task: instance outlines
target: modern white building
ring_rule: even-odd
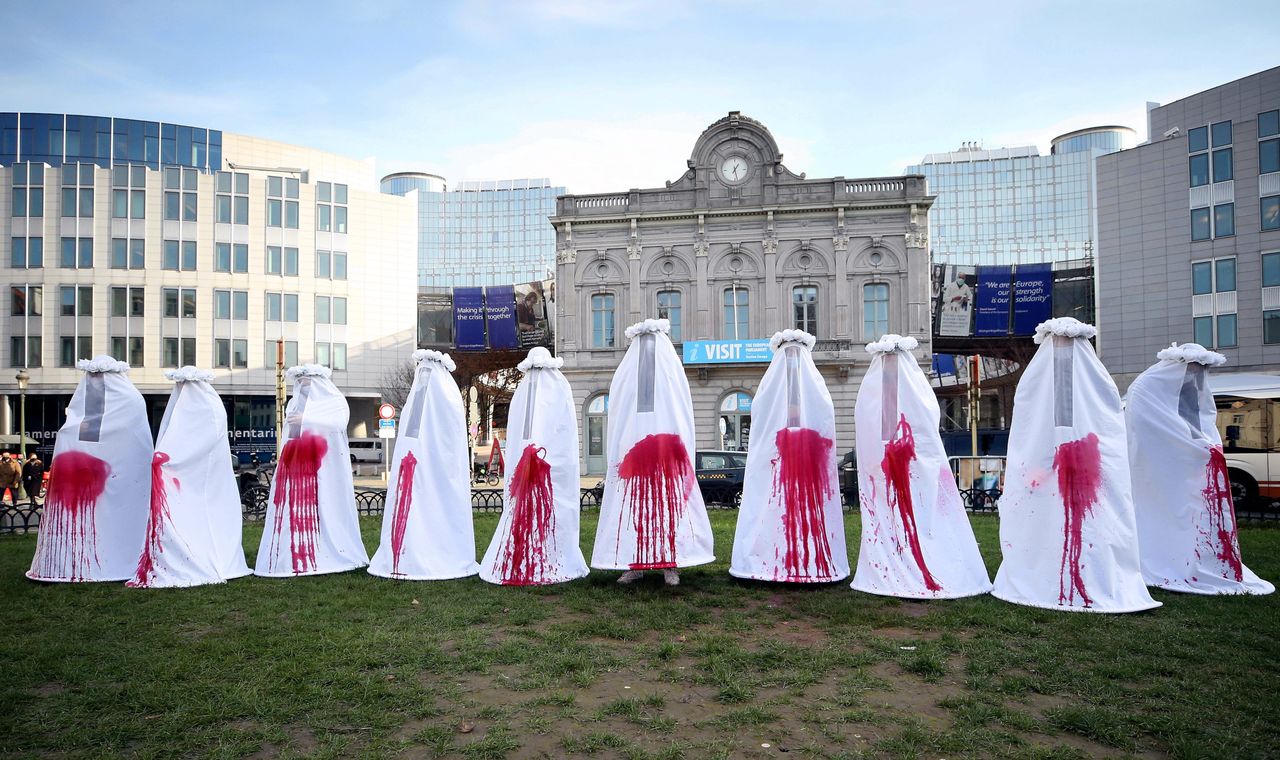
[[[0,270],[10,303],[3,313],[6,338],[0,345],[0,362],[10,370],[0,377],[0,429],[18,432],[17,371],[24,368],[31,379],[26,396],[26,430],[49,449],[79,377],[76,360],[107,353],[132,365],[130,377],[147,399],[153,423],[157,425],[171,386],[163,370],[189,364],[212,369],[228,408],[233,445],[240,453],[273,451],[277,341],[283,341],[285,366],[308,361],[328,365],[352,404],[351,435],[372,435],[383,376],[408,357],[415,343],[417,199],[381,194],[373,160],[358,160],[265,139],[178,125],[111,118],[2,112],[0,118]]]

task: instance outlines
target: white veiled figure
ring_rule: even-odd
[[[1217,423],[1217,409],[1207,378],[1209,368],[1225,364],[1225,357],[1190,342],[1159,351],[1158,362],[1133,381],[1126,396],[1125,414],[1142,571],[1147,584],[1169,590],[1202,594],[1270,594],[1275,587],[1252,572],[1242,561],[1226,460]]]
[[[481,564],[480,577],[490,583],[525,586],[557,583],[587,576],[588,568],[579,543],[579,444],[576,407],[569,384],[560,370],[564,360],[552,357],[547,348],[535,347],[517,367],[524,375],[513,396],[508,419],[508,456],[517,461],[506,473],[504,511]]]
[[[368,565],[368,556],[361,539],[351,471],[347,429],[350,411],[346,400],[331,380],[329,368],[311,364],[290,368],[286,374],[294,381],[294,394],[286,406],[285,441],[272,483],[263,532],[254,571],[257,576],[284,577],[342,572]]]
[[[51,465],[49,488],[44,504],[33,562],[26,576],[34,580],[60,582],[123,581],[133,577],[143,545],[150,500],[151,433],[142,396],[127,377],[128,365],[104,355],[91,360],[80,360],[76,367],[85,372],[73,395],[57,437]]]
[[[991,594],[1012,603],[1058,610],[1119,613],[1139,611],[1161,606],[1148,592],[1141,575],[1123,414],[1117,388],[1088,341],[1097,330],[1072,318],[1058,318],[1039,324],[1034,339],[1040,346],[1019,381],[1010,433],[1005,488],[999,502],[1002,561]]]
[[[456,368],[450,356],[437,351],[420,349],[412,353],[416,368],[392,459],[380,544],[368,572],[386,578],[413,580],[442,580],[475,575],[478,570],[472,513],[466,429],[462,397],[450,373]]]
[[[630,570],[671,569],[714,562],[713,539],[704,501],[697,485],[694,467],[695,438],[691,397],[683,367],[669,338],[669,321],[650,319],[627,328],[626,335],[632,341],[612,379],[609,393],[608,432],[608,463],[598,526],[591,562],[593,568]]]
[[[143,588],[184,587],[220,583],[250,574],[242,544],[242,510],[231,461],[225,406],[210,382],[214,373],[188,366],[164,373],[175,384],[161,422],[151,465],[151,508],[146,530],[146,541],[133,579],[126,585]]]
[[[988,593],[992,587],[939,434],[940,409],[934,392],[911,351],[918,347],[917,339],[890,334],[865,347],[873,357],[854,404],[860,507],[862,519],[861,545],[852,588],[869,593],[906,598],[931,599],[955,598]]]
[[[748,451],[743,493],[734,537],[730,574],[737,577],[784,582],[835,582],[850,575],[836,462],[835,413],[832,399],[811,355],[815,337],[797,329],[776,333],[770,341],[775,353],[752,402],[752,444]]]

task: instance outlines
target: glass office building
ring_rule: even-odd
[[[1053,139],[1051,154],[1043,157],[1035,146],[983,150],[977,143],[967,143],[955,152],[927,155],[920,164],[905,168],[904,174],[925,174],[936,201],[930,213],[930,245],[934,264],[983,265],[1058,262],[1090,258],[1093,253],[1096,229],[1095,159],[1132,144],[1135,133],[1126,127],[1108,126],[1075,131]]]
[[[89,164],[108,169],[114,162],[143,165],[152,170],[165,166],[189,167],[204,172],[217,171],[222,165],[222,132],[217,130],[159,122],[105,117],[60,114],[0,112],[0,165],[7,166],[17,162],[36,162],[59,168],[64,162]]]
[[[555,270],[555,232],[547,218],[554,214],[556,197],[565,193],[565,188],[552,186],[548,179],[523,179],[460,183],[450,189],[442,176],[405,171],[382,178],[382,192],[399,196],[417,191],[419,232],[418,285],[422,288],[504,285],[549,279]]]

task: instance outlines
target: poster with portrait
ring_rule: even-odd
[[[971,334],[971,328],[974,304],[974,288],[976,281],[976,268],[972,266],[952,266],[946,266],[945,281],[942,288],[938,335],[943,336],[967,336]]]
[[[545,283],[554,281],[535,281],[514,285],[514,291],[517,333],[520,347],[525,348],[536,346],[550,346],[552,342],[552,326],[554,317],[551,304],[547,296],[555,293],[548,294]]]

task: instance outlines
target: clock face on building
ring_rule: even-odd
[[[745,181],[749,173],[749,168],[746,159],[741,156],[730,156],[722,161],[720,168],[720,174],[722,179],[727,183],[734,184]]]

